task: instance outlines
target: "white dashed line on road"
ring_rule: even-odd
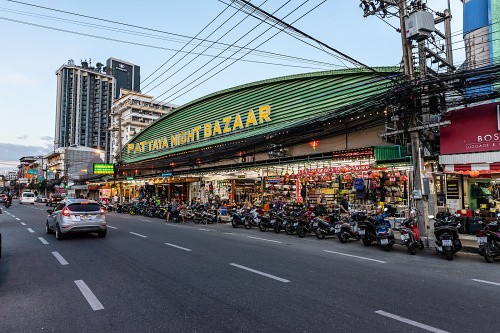
[[[42,243],[43,244],[48,245],[46,244],[50,244],[42,237],[38,237],[38,238]]]
[[[259,240],[271,242],[276,243],[282,244],[282,242],[280,241],[273,240],[267,239],[256,237],[250,236],[246,236],[249,238]]]
[[[448,332],[428,325],[424,324],[393,314],[380,310],[376,311],[375,312],[375,313],[407,324],[435,333],[448,333]]]
[[[180,246],[169,243],[165,243],[166,245],[179,249],[186,251],[192,251],[191,249],[182,247]]]
[[[493,285],[500,286],[500,283],[483,280],[477,279],[472,279],[473,281],[482,283],[489,284]]]
[[[21,225],[26,226],[26,223],[22,222],[21,221]]]
[[[147,238],[147,236],[133,232],[129,232],[129,233],[143,238]]]
[[[106,227],[113,229],[117,229],[119,228],[115,227],[109,225]]]
[[[380,263],[386,263],[385,261],[368,258],[354,255],[344,253],[333,251],[327,250],[323,250],[326,252],[340,255],[357,258],[360,259],[372,261]]]
[[[68,265],[69,263],[56,251],[51,253],[55,256],[55,257],[61,264],[62,265]]]
[[[17,218],[15,219],[19,221],[21,219]]]
[[[35,233],[35,231],[33,229],[29,228],[26,229],[31,233]]]
[[[291,282],[289,280],[275,276],[270,274],[253,269],[248,267],[233,263],[230,263],[232,266],[240,268],[244,270],[250,271],[250,272],[264,276],[281,282],[287,283]]]
[[[212,230],[203,228],[198,228],[198,230],[205,231],[211,232],[210,231]]]
[[[228,232],[224,232],[224,234],[233,235],[235,235],[235,233]]]
[[[74,280],[75,283],[93,310],[95,311],[104,309],[103,305],[100,302],[83,280]]]

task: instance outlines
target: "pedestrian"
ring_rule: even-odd
[[[327,201],[325,193],[321,193],[317,200],[317,203],[315,209],[315,213],[319,218],[323,219],[323,217],[326,213],[327,209]]]
[[[344,194],[343,198],[340,203],[340,213],[343,214],[349,214],[349,206],[348,195],[346,194]]]

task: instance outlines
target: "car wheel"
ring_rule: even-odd
[[[62,233],[58,224],[56,224],[55,236],[57,240],[61,240],[64,239],[64,235]]]
[[[107,228],[106,230],[102,230],[98,232],[98,237],[101,238],[105,238],[107,233]]]
[[[48,221],[46,223],[46,233],[49,234],[53,233],[54,232],[50,229]]]

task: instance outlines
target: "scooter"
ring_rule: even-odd
[[[391,224],[386,218],[386,214],[378,215],[375,220],[375,224],[377,243],[386,251],[390,251],[392,247],[395,243],[395,239]]]
[[[238,226],[242,225],[246,228],[244,229],[249,229],[251,228],[251,224],[249,215],[242,209],[238,209],[233,211],[233,213],[231,217],[231,223],[233,227],[233,228],[237,228]]]
[[[364,220],[358,222],[358,233],[362,241],[365,246],[370,246],[372,243],[377,241],[377,236],[375,226],[375,219],[372,217],[368,217]]]
[[[479,243],[478,254],[485,258],[486,262],[491,263],[494,261],[494,257],[500,256],[500,242],[499,221],[493,221],[486,225],[483,230],[478,231],[476,235],[478,243]]]
[[[450,261],[453,260],[454,254],[462,249],[462,245],[460,240],[458,231],[460,224],[456,216],[443,218],[437,218],[431,215],[430,214],[429,218],[435,220],[434,227],[434,232],[436,239],[436,253],[440,253],[444,255],[446,259]]]
[[[410,254],[412,255],[416,254],[416,249],[424,250],[424,244],[420,236],[420,233],[418,228],[417,221],[412,218],[408,218],[410,219],[405,220],[400,228],[401,240],[401,245],[406,246]]]
[[[344,219],[342,223],[338,232],[338,238],[341,243],[345,243],[352,238],[358,240],[362,239],[360,235],[358,225],[363,222],[367,219],[366,213],[362,212],[355,212],[351,214],[351,219]]]
[[[268,229],[272,229],[276,230],[275,224],[277,223],[276,212],[272,210],[267,213],[259,212],[259,219],[258,226],[260,231],[264,232]]]

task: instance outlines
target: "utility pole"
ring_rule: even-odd
[[[410,82],[412,87],[420,87],[420,98],[410,102],[406,106],[410,114],[409,131],[410,135],[411,157],[413,169],[413,190],[412,195],[414,204],[420,217],[419,222],[419,228],[422,235],[426,235],[428,240],[431,228],[428,216],[433,207],[435,198],[434,191],[429,185],[429,180],[425,175],[424,151],[423,142],[429,132],[420,128],[431,127],[431,112],[436,110],[429,110],[429,89],[425,83],[429,73],[427,65],[427,58],[431,59],[433,63],[438,63],[440,67],[447,67],[448,74],[454,71],[451,42],[451,35],[450,22],[451,18],[450,7],[450,1],[448,0],[448,8],[442,13],[436,12],[437,19],[428,14],[426,5],[421,1],[412,1],[408,9],[406,0],[392,0],[380,1],[360,0],[360,7],[364,12],[364,16],[377,15],[383,19],[389,14],[399,17],[400,26],[397,30],[400,34],[402,43],[404,74],[405,80]],[[434,51],[426,45],[431,34],[435,34],[445,40],[446,50],[446,57],[440,56],[441,51]],[[418,40],[418,58],[419,74],[414,73],[412,51],[413,39]],[[444,22],[445,28],[445,34],[436,29],[433,25]],[[422,23],[426,19],[430,20],[422,28],[422,32],[415,30],[415,26]],[[412,21],[413,26],[406,26],[406,20]],[[392,133],[386,133],[385,137],[394,135],[399,131]],[[416,14],[412,19],[411,14]],[[416,15],[421,15],[417,20]]]

